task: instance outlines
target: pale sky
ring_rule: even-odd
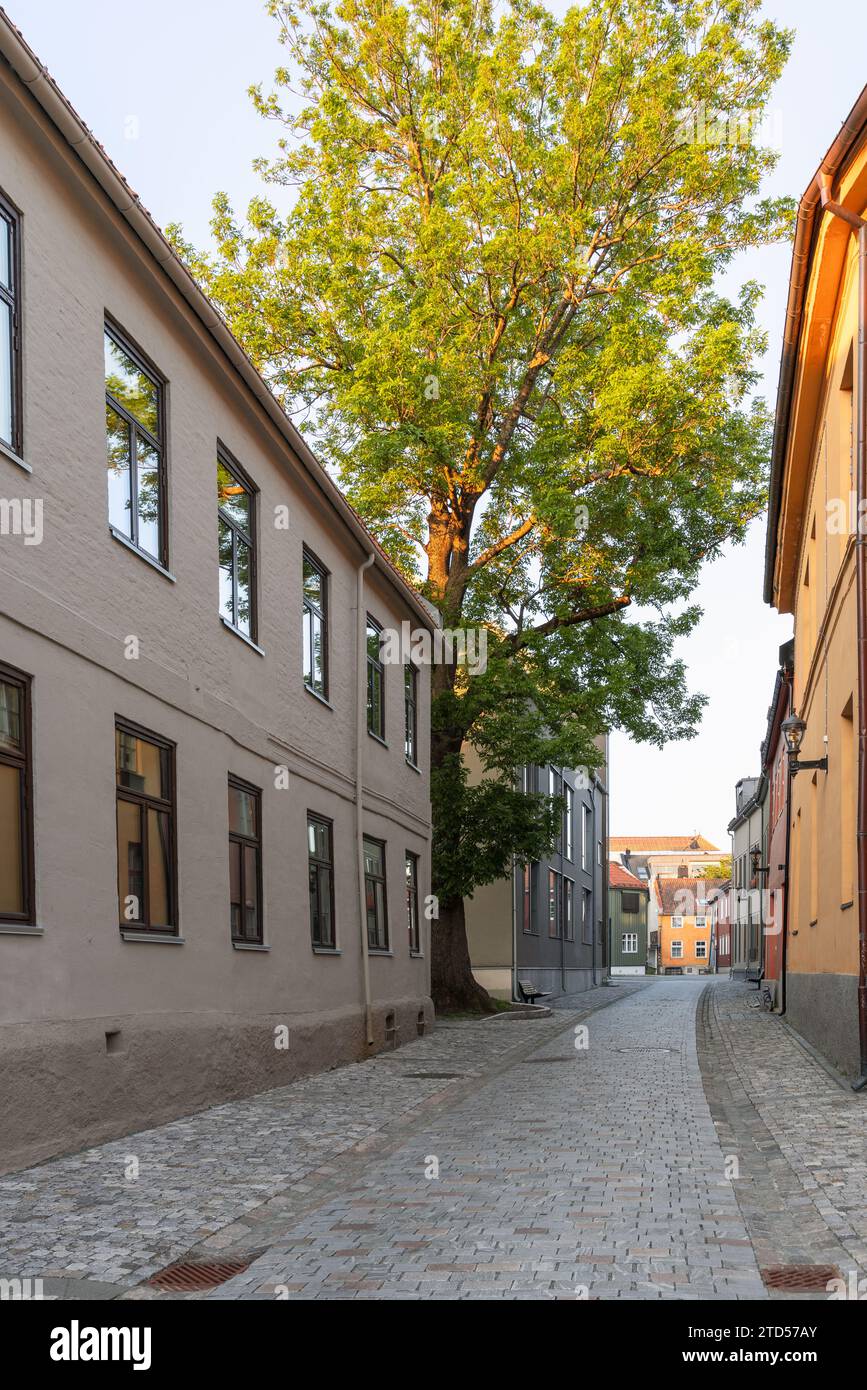
[[[212,193],[224,189],[240,210],[261,186],[250,162],[271,148],[278,133],[255,114],[246,92],[251,82],[267,85],[283,54],[261,0],[149,0],[146,6],[118,4],[112,0],[7,0],[6,10],[160,225],[179,220],[194,243],[206,243]],[[612,834],[702,833],[727,850],[726,826],[734,811],[734,782],[757,771],[780,645],[791,635],[791,620],[775,614],[761,601],[765,522],[755,523],[748,543],[707,568],[695,597],[705,611],[700,627],[681,645],[691,684],[711,697],[697,738],[657,751],[614,734],[610,764]],[[765,14],[797,31],[793,54],[772,101],[772,129],[778,133],[782,158],[766,191],[800,196],[867,79],[867,5],[861,0],[766,0]],[[784,246],[743,257],[734,279],[756,279],[767,287],[761,318],[770,335],[763,392],[772,403],[775,397],[791,249]],[[549,0],[557,14],[568,8],[562,0]]]

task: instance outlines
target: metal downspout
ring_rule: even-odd
[[[359,914],[365,1030],[367,1045],[372,1047],[374,1040],[373,1036],[367,927],[363,835],[363,750],[366,725],[367,694],[366,687],[366,620],[364,598],[364,573],[374,564],[375,556],[371,553],[357,570],[356,616],[357,622],[356,685],[356,701],[357,709],[356,732],[355,808]]]

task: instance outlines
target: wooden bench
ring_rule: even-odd
[[[754,969],[747,969],[745,976],[746,983],[756,984],[757,988],[760,987],[764,977],[764,967]]]
[[[535,986],[532,982],[524,980],[518,980],[518,988],[521,996],[524,1002],[532,1005],[536,999],[541,998],[549,997],[551,992],[545,992]]]

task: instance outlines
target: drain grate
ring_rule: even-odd
[[[202,1291],[216,1287],[245,1270],[255,1257],[255,1252],[246,1256],[205,1262],[184,1261],[169,1266],[153,1275],[148,1281],[151,1286],[168,1291],[181,1292]]]
[[[783,1266],[763,1268],[761,1273],[764,1284],[769,1288],[793,1292],[826,1291],[828,1283],[832,1280],[841,1278],[840,1270],[834,1265],[785,1265]]]
[[[438,1072],[414,1073],[405,1072],[401,1074],[408,1079],[461,1079],[466,1075],[462,1073]]]

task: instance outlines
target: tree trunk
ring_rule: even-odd
[[[438,1013],[464,1011],[478,1013],[490,1013],[496,1011],[491,997],[475,979],[471,969],[466,930],[464,900],[459,898],[447,903],[440,903],[440,917],[432,923],[431,943],[432,963],[432,997]]]
[[[491,996],[473,977],[467,940],[464,899],[458,898],[439,903],[439,917],[432,922],[431,943],[431,993],[437,1012],[460,1012],[486,1013],[495,1012]],[[432,505],[429,521],[428,555],[428,583],[431,596],[439,607],[445,627],[460,625],[467,576],[466,563],[472,514],[472,506],[459,520],[443,506]],[[437,728],[431,733],[431,770],[442,766],[450,756],[460,756],[463,740],[463,731],[456,728]],[[456,673],[454,667],[434,666],[432,673],[432,700],[453,692]],[[443,830],[434,825],[434,835]]]

